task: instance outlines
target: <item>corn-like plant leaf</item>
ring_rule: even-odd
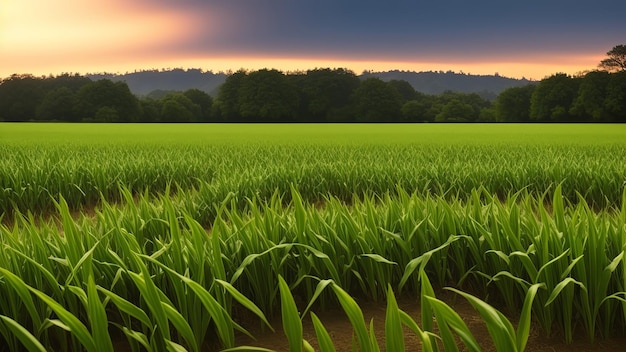
[[[21,325],[14,320],[4,315],[0,315],[0,318],[11,332],[15,335],[29,352],[46,352],[45,348],[34,335]]]
[[[185,319],[175,308],[168,304],[163,301],[161,304],[168,319],[176,329],[185,339],[190,347],[192,351],[199,351],[199,347],[196,342],[194,334],[189,324]]]
[[[146,351],[151,352],[153,351],[153,349],[148,338],[144,333],[133,330],[121,325],[114,323],[112,324],[116,326],[126,335],[128,339],[133,340],[139,343]]]
[[[302,322],[301,322],[297,307],[288,285],[280,275],[278,277],[281,302],[281,311],[283,327],[286,336],[289,344],[290,351],[295,352],[301,352],[303,344],[303,333]]]
[[[366,257],[371,259],[379,263],[387,264],[392,265],[397,265],[397,263],[389,260],[377,254],[368,253],[360,255],[362,257]]]
[[[108,297],[115,305],[121,311],[128,314],[134,318],[139,320],[145,327],[152,327],[153,325],[150,319],[143,309],[140,308],[124,298],[108,290],[98,286],[97,289]]]
[[[432,346],[431,339],[433,340],[439,337],[431,333],[423,331],[413,319],[405,312],[399,309],[399,313],[402,324],[407,327],[415,333],[419,340],[422,344],[422,350],[426,352],[430,352],[437,351],[436,346]]]
[[[34,326],[38,327],[41,326],[42,322],[41,318],[34,304],[31,293],[29,291],[28,285],[20,278],[16,275],[9,271],[5,269],[0,267],[0,274],[2,274],[9,285],[15,290],[25,306],[30,316],[33,321]]]
[[[350,321],[355,331],[360,347],[362,352],[371,352],[369,336],[362,311],[358,305],[351,296],[337,285],[333,283],[332,288],[339,302]]]
[[[167,339],[165,339],[166,348],[168,352],[188,352],[187,349],[183,346],[177,343]]]
[[[405,351],[404,336],[399,312],[399,308],[390,284],[388,285],[387,294],[387,302],[385,324],[385,331],[386,351]]]
[[[92,352],[98,351],[98,347],[84,324],[74,315],[53,299],[44,293],[29,286],[29,290],[30,290],[43,301],[56,313],[60,320],[66,324],[70,332],[77,338],[87,351]]]
[[[376,337],[374,324],[374,320],[373,317],[370,321],[369,329],[370,347],[373,352],[380,352],[380,348]]]
[[[488,331],[493,340],[495,346],[498,351],[517,351],[516,334],[512,324],[497,310],[483,301],[469,294],[453,288],[446,288],[462,296],[474,307],[484,320],[487,326]]]
[[[477,341],[461,317],[450,307],[444,302],[434,297],[426,297],[433,310],[436,312],[437,318],[437,322],[439,327],[446,325],[450,327],[459,337],[470,351],[477,352],[482,351]],[[457,350],[455,341],[449,337],[445,337],[449,340],[444,342],[444,346],[448,347],[446,350],[447,352],[452,345]]]
[[[91,331],[94,341],[101,352],[113,352],[113,344],[112,344],[108,329],[108,320],[104,304],[100,301],[94,278],[92,273],[89,274],[87,282],[87,311],[91,327]]]
[[[326,352],[335,352],[336,350],[330,335],[318,317],[312,312],[310,313],[312,321],[316,334],[317,339],[319,344],[320,350]]]
[[[446,242],[438,247],[429,251],[424,253],[418,257],[413,259],[406,265],[404,273],[399,284],[399,288],[401,291],[406,282],[409,278],[418,267],[422,270],[426,265],[434,253],[436,253],[447,247],[452,243],[460,239],[460,236],[450,236]]]
[[[216,280],[215,281],[224,287],[231,295],[234,298],[247,309],[251,311],[256,315],[269,327],[274,331],[264,314],[251,300],[246,297],[233,286],[229,283],[222,280]]]
[[[577,281],[570,277],[568,277],[563,280],[556,285],[545,304],[546,308],[549,305],[558,297],[562,290],[570,284],[577,285],[583,289],[583,290],[587,290],[583,283]]]
[[[526,294],[519,321],[516,334],[516,342],[518,351],[524,351],[528,340],[530,330],[531,314],[532,305],[535,297],[539,288],[545,287],[545,283],[533,284],[535,285],[530,286]]]
[[[319,281],[315,291],[308,304],[301,316],[302,319],[307,313],[313,304],[326,287],[330,284],[333,283],[333,280],[329,279],[325,280],[321,280]]]

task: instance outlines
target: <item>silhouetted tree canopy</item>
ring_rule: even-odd
[[[608,58],[602,60],[599,65],[599,68],[609,71],[626,71],[626,45],[617,45],[610,50],[607,54]]]
[[[504,90],[498,97],[495,103],[495,118],[497,122],[530,122],[530,112],[531,98],[536,85],[528,85],[523,87],[514,87]]]
[[[369,75],[359,78],[351,71],[344,69],[317,68],[313,70],[285,73],[276,70],[238,71],[227,76],[215,99],[201,89],[190,89],[183,91],[154,91],[141,99],[133,95],[125,82],[106,79],[92,80],[83,76],[66,74],[55,77],[37,77],[30,75],[14,75],[0,81],[0,121],[139,122],[169,122],[173,123],[194,122],[626,122],[626,71],[593,71],[581,76],[573,77],[563,74],[556,74],[534,84],[503,90],[493,104],[479,94],[448,91],[433,96],[415,91],[409,82],[399,79],[382,80]]]
[[[535,89],[531,97],[530,119],[536,122],[563,122],[568,121],[571,117],[569,113],[570,107],[576,96],[578,89],[579,80],[571,77],[565,74],[560,73],[542,80]]]

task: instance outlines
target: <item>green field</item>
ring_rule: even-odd
[[[626,203],[626,125],[242,125],[0,124],[0,209],[3,213],[0,241],[0,331],[0,350],[64,350],[113,351],[113,343],[124,342],[131,350],[202,350],[234,347],[242,318],[262,320],[281,312],[292,351],[304,345],[298,322],[309,301],[314,312],[338,305],[352,316],[356,342],[364,352],[378,346],[352,297],[365,301],[387,301],[386,342],[403,340],[397,334],[405,324],[417,334],[425,350],[451,349],[456,334],[471,351],[474,341],[446,304],[433,297],[444,286],[466,290],[509,313],[521,312],[517,333],[490,307],[476,303],[500,351],[523,350],[531,321],[547,335],[556,334],[570,342],[575,331],[583,331],[590,340],[623,334],[626,324]],[[422,319],[404,314],[394,305],[393,292],[421,299]],[[332,341],[317,322],[315,346],[329,351]],[[387,350],[402,350],[400,345],[387,345]],[[293,295],[305,305],[295,307]],[[308,312],[301,319],[315,319]]]

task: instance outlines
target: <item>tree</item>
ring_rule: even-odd
[[[255,121],[259,119],[266,121],[284,121],[292,119],[295,115],[298,104],[298,96],[294,87],[284,74],[276,70],[263,69],[251,73],[247,76],[242,85],[239,93],[239,103],[240,115],[247,120]]]
[[[598,66],[600,68],[610,72],[615,71],[626,71],[626,45],[617,45],[611,50],[607,53],[608,58],[602,60]]]
[[[573,101],[577,94],[579,80],[570,77],[562,73],[560,73],[544,79],[540,82],[534,90],[531,99],[530,118],[535,121],[542,122],[564,122],[570,119],[569,111]]]
[[[212,97],[205,92],[198,89],[189,89],[183,93],[188,99],[199,107],[199,113],[196,117],[196,121],[201,122],[206,122],[210,121],[211,117],[211,113],[213,102]]]
[[[305,76],[301,77],[300,81],[301,89],[303,94],[302,101],[303,108],[308,119],[316,121],[326,121],[331,120],[336,116],[338,111],[350,104],[351,97],[354,92],[359,86],[360,80],[352,71],[344,69],[332,69],[326,68],[320,69],[308,70]]]
[[[608,111],[613,117],[616,122],[626,122],[626,71],[622,71],[611,74],[610,80],[607,86],[605,104]]]
[[[172,93],[174,94],[169,94],[160,100],[161,106],[161,122],[195,122],[198,118],[202,116],[201,107],[196,104],[183,93]]]
[[[42,80],[31,75],[12,75],[10,78],[0,81],[0,120],[9,121],[27,121],[36,118],[37,107],[40,103],[45,95],[45,91],[42,86]]]
[[[49,120],[72,121],[78,121],[79,117],[76,112],[76,108],[77,102],[75,94],[70,88],[64,86],[48,92],[37,109],[37,120]]]
[[[521,87],[515,87],[509,88],[501,92],[495,102],[495,118],[497,122],[528,122],[530,119],[531,98],[535,87],[534,85],[528,85]]]
[[[114,109],[117,113],[118,122],[129,122],[138,120],[141,114],[140,105],[138,100],[130,91],[128,85],[124,82],[114,82],[107,79],[102,79],[85,85],[77,92],[78,110],[81,118],[92,119],[96,118],[96,113],[103,107],[108,107]],[[108,111],[106,115],[110,118],[113,116]]]
[[[408,101],[416,99],[418,94],[413,87],[408,81],[404,80],[389,80],[388,84],[397,90],[404,103]]]
[[[402,107],[401,110],[402,117],[404,122],[425,122],[432,121],[427,117],[427,113],[429,106],[425,102],[416,100],[407,101]]]
[[[607,71],[593,71],[586,74],[581,81],[578,91],[577,96],[573,102],[569,113],[581,120],[592,120],[598,122],[605,121],[609,119],[608,113],[605,104],[606,92],[611,76]]]
[[[213,115],[219,117],[220,120],[225,121],[232,121],[237,120],[240,116],[240,92],[244,83],[247,78],[247,72],[244,70],[240,70],[227,77],[224,83],[220,86],[217,98],[212,111]]]
[[[402,100],[397,90],[383,81],[377,78],[366,78],[356,90],[354,94],[355,108],[356,117],[357,121],[366,122],[388,122],[399,121],[401,117],[401,112]]]
[[[458,99],[454,99],[444,105],[440,113],[436,115],[435,122],[468,122],[474,119],[475,112],[473,107],[469,104],[463,102]]]

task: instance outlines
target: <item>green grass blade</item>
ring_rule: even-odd
[[[461,317],[450,307],[444,302],[434,297],[426,297],[433,310],[436,312],[438,324],[440,328],[444,325],[450,326],[456,333],[470,351],[477,352],[481,351],[477,341]],[[442,336],[444,345],[449,347],[445,350],[447,351],[451,348],[448,346],[455,346],[453,348],[457,350],[455,339],[451,339],[451,336]]]
[[[484,320],[487,326],[488,331],[493,340],[495,346],[498,351],[517,351],[516,336],[513,326],[500,312],[485,302],[469,294],[453,288],[446,288],[464,297],[478,312]]]
[[[354,329],[362,352],[371,352],[372,350],[370,346],[369,334],[366,327],[362,311],[354,299],[346,292],[337,285],[333,283],[332,288],[338,298],[339,302],[350,321]]]
[[[399,312],[399,308],[390,284],[388,285],[387,296],[387,302],[385,324],[385,331],[386,351],[405,351],[404,336]]]
[[[34,304],[31,293],[29,292],[28,285],[20,278],[16,275],[9,271],[3,268],[0,268],[0,274],[2,274],[9,285],[15,290],[25,306],[30,316],[33,321],[33,325],[37,327],[41,326],[42,322],[41,318]]]
[[[29,286],[29,290],[30,290],[43,301],[56,313],[59,318],[69,329],[73,336],[75,336],[85,348],[88,352],[95,352],[99,351],[96,344],[85,325],[74,315],[53,299],[44,293]]]
[[[125,313],[138,320],[146,327],[151,328],[153,325],[150,319],[143,309],[140,308],[124,298],[112,292],[101,287],[97,289],[107,296],[115,305],[119,310]]]
[[[527,292],[526,295],[519,320],[516,335],[516,342],[518,351],[524,351],[527,343],[530,331],[531,313],[532,305],[535,297],[539,288],[545,287],[545,284],[535,284],[530,287]]]
[[[114,351],[108,329],[108,320],[104,305],[99,298],[93,275],[92,274],[88,276],[87,289],[87,311],[91,327],[91,331],[94,341],[101,352],[112,352]]]
[[[286,336],[288,340],[290,351],[295,352],[301,352],[303,343],[303,329],[297,307],[288,285],[280,275],[278,277],[281,302],[281,311],[283,327]]]
[[[176,329],[182,336],[187,342],[187,344],[191,347],[191,351],[199,351],[194,334],[189,324],[182,315],[175,308],[165,302],[161,302],[162,306],[165,313],[168,319]]]
[[[46,352],[45,347],[41,344],[37,338],[21,325],[14,320],[10,318],[0,314],[0,318],[8,328],[20,341],[29,352]]]
[[[318,317],[311,311],[311,317],[320,349],[321,351],[328,352],[335,352],[336,350],[330,335]]]
[[[256,315],[269,327],[274,331],[264,314],[251,300],[246,297],[233,286],[229,283],[225,281],[216,279],[215,281],[224,287],[231,295],[234,298],[247,309],[254,313]]]

